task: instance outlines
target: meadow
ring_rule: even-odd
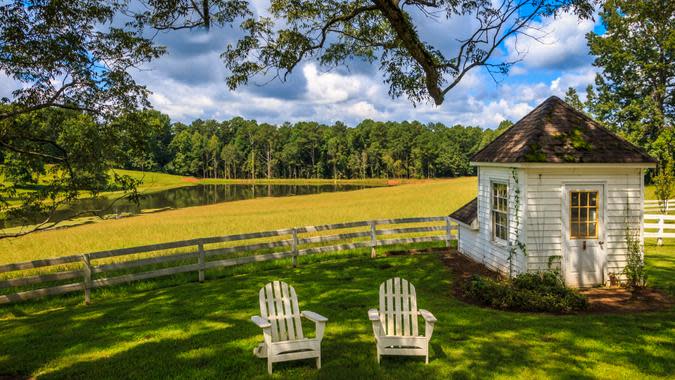
[[[367,188],[362,190],[291,197],[273,198],[261,198],[173,210],[113,220],[104,220],[74,227],[41,232],[14,239],[0,239],[0,264],[110,249],[196,238],[293,227],[385,218],[446,215],[475,197],[476,177],[463,177],[454,179],[421,181],[400,186]]]

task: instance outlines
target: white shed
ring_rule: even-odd
[[[556,269],[560,271],[569,287],[586,287],[607,284],[611,273],[620,276],[626,261],[626,228],[642,237],[642,216],[644,193],[643,170],[655,167],[655,160],[640,149],[609,131],[593,120],[556,97],[550,97],[471,158],[478,171],[478,197],[449,216],[460,225],[458,251],[491,268],[505,274]]]

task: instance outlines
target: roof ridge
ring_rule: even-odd
[[[656,161],[645,150],[613,132],[584,112],[575,108],[557,96],[550,96],[485,146],[470,157],[471,162],[497,162],[506,163],[529,162],[546,162],[555,163],[564,162],[587,163],[652,163]],[[570,136],[569,139],[582,138],[588,145],[564,144],[555,136],[572,133],[576,128],[581,133],[578,137]]]

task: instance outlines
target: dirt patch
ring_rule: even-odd
[[[194,177],[183,177],[182,176],[181,181],[185,182],[194,183],[198,183],[199,181],[200,180]]]
[[[588,309],[580,313],[614,313],[618,314],[640,312],[667,310],[675,306],[673,299],[664,293],[655,289],[647,288],[633,291],[625,288],[594,288],[579,291],[588,298],[589,305]],[[464,293],[465,284],[472,275],[476,274],[500,280],[501,275],[466,257],[453,250],[449,251],[445,250],[441,257],[444,264],[451,269],[456,278],[453,284],[453,293],[459,299],[467,303],[476,304],[473,300],[469,299]]]
[[[666,310],[672,308],[675,304],[672,299],[665,294],[655,289],[646,288],[633,291],[625,288],[593,288],[579,291],[580,293],[586,295],[589,303],[588,313],[625,313]]]
[[[447,251],[441,257],[441,259],[446,266],[452,271],[455,277],[455,281],[453,283],[453,294],[459,299],[465,302],[475,304],[472,300],[465,296],[464,291],[466,282],[475,274],[488,277],[494,279],[499,279],[503,278],[500,274],[489,269],[485,266],[470,259],[465,256],[461,255],[455,250]]]

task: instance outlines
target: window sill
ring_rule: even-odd
[[[508,246],[508,242],[505,240],[498,240],[493,238],[492,240],[491,238],[491,243],[495,246],[501,248],[507,248]]]

